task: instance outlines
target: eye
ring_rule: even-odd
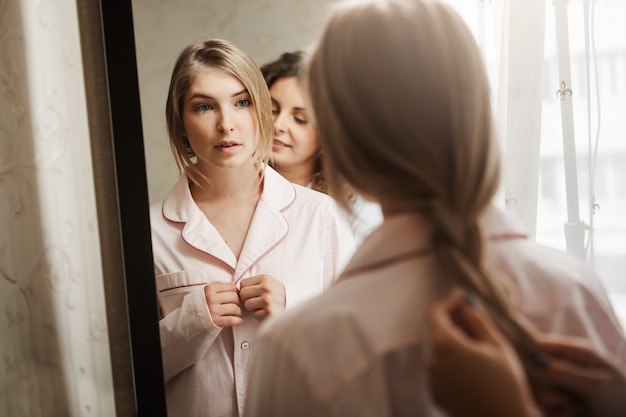
[[[279,110],[278,109],[273,107],[271,111],[272,116],[276,117],[279,113]]]
[[[300,125],[307,124],[308,122],[307,120],[300,117],[294,117],[295,122]]]
[[[212,106],[211,106],[207,104],[201,104],[197,106],[196,105],[195,110],[199,111],[204,112],[208,111],[212,109]]]
[[[239,107],[247,107],[251,105],[251,101],[248,99],[241,99],[237,101],[236,105]]]

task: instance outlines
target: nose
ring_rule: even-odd
[[[219,116],[217,127],[218,131],[222,133],[231,132],[234,130],[234,122],[228,110],[226,108],[220,112],[220,118]]]
[[[275,133],[283,133],[286,131],[285,124],[285,116],[282,112],[277,115],[276,116],[274,120],[274,127]]]

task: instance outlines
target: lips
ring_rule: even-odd
[[[239,143],[232,141],[223,141],[218,143],[214,146],[217,148],[229,148],[231,147],[240,145]]]
[[[279,140],[275,139],[273,141],[273,146],[278,147],[291,147],[291,146]]]

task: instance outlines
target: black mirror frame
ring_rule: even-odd
[[[77,4],[84,72],[99,229],[116,412],[116,416],[167,417],[158,321],[158,310],[150,233],[149,204],[137,68],[134,31],[131,0],[77,0]]]

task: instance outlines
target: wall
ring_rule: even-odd
[[[77,16],[75,1],[57,0],[53,2],[7,0],[0,3],[0,416],[115,416],[96,213]]]

